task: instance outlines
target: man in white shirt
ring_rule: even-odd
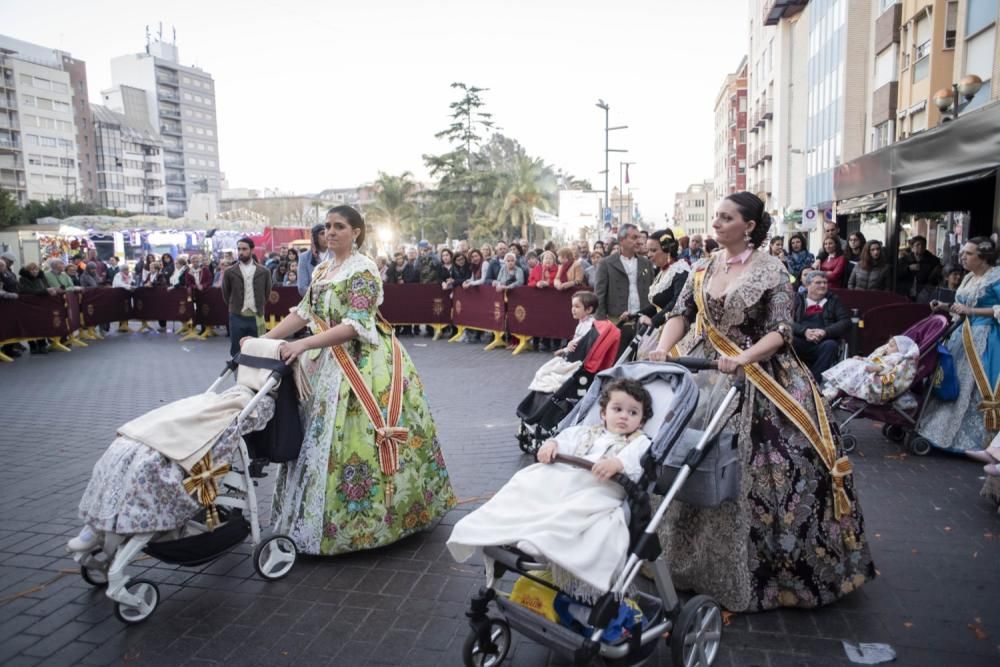
[[[239,341],[246,336],[258,336],[264,334],[264,309],[272,286],[271,273],[257,263],[253,253],[254,242],[248,238],[242,238],[237,242],[238,262],[225,271],[223,276],[222,287],[223,296],[229,308],[229,330],[231,341],[230,355],[234,355],[239,352]]]
[[[620,351],[624,351],[635,335],[636,313],[649,305],[648,294],[654,275],[653,265],[647,258],[637,256],[636,251],[637,245],[640,241],[640,232],[634,224],[624,224],[619,231],[619,253],[613,254],[606,258],[598,265],[595,280],[595,292],[598,298],[597,319],[610,319],[616,323],[622,331]]]

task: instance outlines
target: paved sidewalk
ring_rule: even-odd
[[[334,558],[301,558],[288,578],[271,584],[255,577],[247,545],[201,569],[180,569],[150,560],[138,562],[133,574],[159,583],[161,606],[145,624],[127,629],[114,616],[111,602],[82,581],[62,546],[78,529],[76,507],[95,461],[109,444],[118,425],[165,402],[205,389],[223,367],[228,341],[180,343],[175,336],[148,334],[110,338],[70,353],[25,358],[0,366],[0,508],[0,663],[7,665],[206,665],[211,664],[460,665],[468,599],[483,579],[475,566],[454,564],[444,547],[451,525],[527,463],[513,440],[514,410],[543,355],[484,352],[477,346],[403,338],[424,380],[461,506],[434,529],[380,550]],[[882,439],[876,425],[865,422],[853,427],[861,442],[854,460],[858,488],[880,578],[833,606],[812,612],[783,611],[731,617],[718,665],[848,665],[840,640],[891,643],[901,665],[1000,665],[1000,515],[978,495],[983,473],[977,464],[950,456],[912,457]],[[507,664],[522,666],[562,664],[533,642],[518,638]],[[669,652],[661,648],[652,664],[671,665]],[[270,477],[261,486],[264,514],[269,503]]]

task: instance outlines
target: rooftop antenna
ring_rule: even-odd
[[[145,27],[146,43],[146,51],[147,55],[149,54],[150,44],[150,36],[151,38],[150,31],[148,23]]]
[[[163,38],[163,25],[161,20],[159,23],[158,37],[158,41],[162,42]]]
[[[176,26],[172,26],[173,45],[176,46]]]

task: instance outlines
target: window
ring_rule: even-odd
[[[68,87],[65,83],[53,81],[51,82],[52,90],[56,92],[64,93],[68,93],[69,91]]]
[[[984,81],[983,86],[965,109],[973,109],[989,102],[991,97],[991,79],[994,60],[993,56],[996,46],[996,30],[987,30],[966,41],[966,71],[970,74],[978,74]]]
[[[36,98],[36,104],[37,108],[45,110],[53,110],[52,100],[45,98]]]
[[[52,90],[51,82],[47,79],[42,78],[37,76],[33,78],[33,84],[35,88],[46,90]]]
[[[893,5],[896,4],[896,0],[880,0],[879,5],[880,13],[888,9]]]
[[[42,156],[35,154],[28,154],[28,165],[41,166],[42,164]]]
[[[189,93],[186,92],[183,94],[184,100],[189,101],[193,100],[193,96]]]
[[[60,148],[64,148],[73,149],[74,145],[73,141],[65,139],[58,139],[58,145]]]
[[[747,139],[746,134],[747,136],[747,131],[744,129],[740,129],[738,132],[738,138],[737,140],[739,144],[745,144]],[[210,137],[213,133],[209,130]]]
[[[913,134],[927,129],[927,113],[925,109],[911,114],[910,119],[910,133]]]
[[[52,101],[53,109],[58,112],[67,113],[71,113],[71,108],[69,103],[57,101]]]
[[[33,77],[30,75],[21,73],[19,79],[21,85],[33,86]]]
[[[984,28],[995,22],[998,11],[998,0],[969,0],[967,7],[966,22],[966,29],[965,33],[966,37],[974,35]]]
[[[22,98],[23,104],[26,106],[36,106],[36,97],[29,95],[23,95]]]
[[[59,167],[60,163],[58,158],[54,156],[43,156],[42,165],[48,167]]]
[[[949,49],[955,48],[957,27],[958,4],[957,0],[952,0],[947,3],[946,12],[945,39],[944,48]]]

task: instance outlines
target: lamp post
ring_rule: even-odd
[[[624,191],[624,176],[623,178],[624,171],[628,166],[636,164],[635,162],[624,161],[620,161],[619,166],[620,173],[619,200],[619,224],[621,225],[625,224],[623,203]],[[630,213],[629,222],[631,222],[631,208],[629,208]]]
[[[609,148],[609,136],[611,131],[627,129],[627,125],[609,127],[609,113],[610,105],[606,103],[603,99],[599,99],[595,106],[604,110],[605,114],[605,168],[602,172],[605,178],[603,208],[610,209],[609,192],[609,152],[627,152],[627,149],[613,149]]]
[[[932,97],[934,103],[942,113],[942,123],[958,118],[962,104],[958,101],[960,94],[967,106],[982,87],[983,81],[978,75],[971,74],[962,78],[959,82],[953,83],[951,87],[946,87],[939,90]],[[949,109],[953,109],[951,116],[943,114]]]

